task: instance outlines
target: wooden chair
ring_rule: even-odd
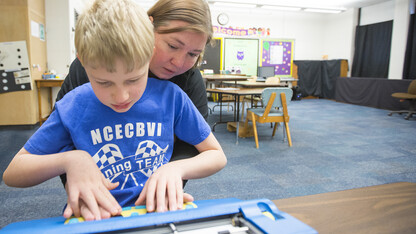
[[[248,108],[244,127],[248,129],[248,122],[249,120],[253,122],[253,130],[256,144],[256,148],[259,148],[258,137],[256,122],[263,123],[274,123],[273,133],[272,136],[274,136],[277,128],[277,126],[280,122],[284,123],[286,131],[289,146],[291,147],[292,145],[288,122],[289,122],[289,116],[287,108],[287,103],[291,101],[293,93],[292,89],[284,87],[279,87],[277,88],[266,88],[262,93],[262,100],[264,108]]]

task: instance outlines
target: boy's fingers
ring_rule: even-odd
[[[91,193],[89,193],[82,197],[82,199],[92,214],[94,216],[95,220],[101,220],[101,218],[100,211],[98,206],[97,201],[94,196],[94,194],[90,192]]]
[[[73,212],[69,203],[68,203],[65,209],[63,214],[64,218],[68,218],[67,219],[71,217],[73,213]]]
[[[162,178],[158,181],[156,195],[156,199],[157,211],[159,212],[163,212],[165,211],[167,206],[166,201],[167,192],[166,194],[167,183],[166,180],[163,178]],[[176,196],[175,197],[176,199]]]
[[[187,193],[183,193],[183,199],[184,203],[189,202],[193,202],[194,200],[193,196]]]
[[[166,193],[167,199],[167,203],[169,206],[169,210],[173,210],[171,211],[177,210],[179,205],[178,202],[179,202],[178,197],[178,188],[176,185],[175,181],[168,181],[167,188],[167,195]]]
[[[140,194],[138,198],[135,203],[136,206],[141,205],[145,205],[146,194],[147,188],[147,184],[146,184]]]
[[[184,201],[183,200],[183,190],[182,181],[181,179],[179,183],[176,183],[176,189],[177,203],[178,201],[177,205],[177,209],[182,209]]]
[[[106,210],[100,207],[100,210],[102,219],[107,219],[111,217],[112,215],[111,213]]]
[[[153,212],[155,209],[155,200],[156,186],[156,182],[155,182],[152,180],[148,180],[148,185],[146,195],[146,207],[148,212]]]
[[[97,192],[95,195],[97,203],[104,209],[112,215],[118,215],[120,212],[121,214],[121,207],[116,200],[112,195],[106,188],[103,188]]]
[[[68,195],[68,199],[67,203],[70,208],[71,208],[74,215],[74,216],[79,217],[80,217],[79,202],[79,194],[74,192]]]
[[[84,219],[88,221],[94,220],[94,216],[91,211],[90,211],[86,205],[81,202],[81,206],[80,208],[81,214]]]
[[[105,186],[108,190],[112,190],[118,187],[119,183],[120,182],[117,182],[113,183],[106,178],[105,179],[104,175],[102,175],[103,182]]]

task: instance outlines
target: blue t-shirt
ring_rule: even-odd
[[[172,154],[174,142],[174,135],[186,142],[193,145],[199,144],[208,137],[211,131],[209,126],[185,93],[176,85],[168,81],[149,78],[145,91],[140,99],[126,113],[118,113],[101,103],[95,95],[89,82],[78,87],[67,94],[55,105],[55,109],[48,119],[28,141],[24,147],[29,153],[40,155],[62,152],[75,149],[87,151],[93,158],[99,168],[106,178],[113,182],[119,182],[119,186],[111,192],[121,206],[132,206],[136,200],[147,180],[158,167],[169,162]]]

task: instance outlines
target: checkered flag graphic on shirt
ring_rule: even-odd
[[[123,159],[123,156],[118,146],[114,144],[106,144],[92,157],[94,161],[100,169],[112,164],[121,159]]]
[[[165,149],[163,149],[156,144],[155,142],[148,140],[141,142],[140,143],[135,154],[137,159],[137,157],[147,158],[145,157],[147,157],[159,155],[166,152],[168,148],[168,146],[165,147]]]

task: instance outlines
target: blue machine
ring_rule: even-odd
[[[123,209],[122,216],[113,217],[105,220],[80,222],[79,218],[75,218],[67,220],[63,217],[59,217],[26,221],[13,223],[3,228],[0,233],[114,233],[228,233],[318,233],[313,229],[305,224],[286,213],[279,211],[275,205],[269,200],[263,199],[243,201],[235,198],[228,199],[206,200],[196,201],[185,206],[185,209],[160,213],[147,213],[144,207],[130,207]]]

